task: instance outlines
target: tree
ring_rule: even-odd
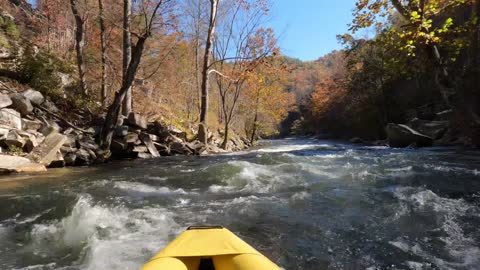
[[[98,141],[104,151],[109,152],[114,130],[116,128],[121,106],[126,94],[131,87],[135,78],[138,68],[140,64],[147,40],[153,35],[157,27],[165,27],[169,23],[168,13],[171,13],[171,9],[173,5],[172,0],[144,0],[140,2],[142,12],[141,16],[143,19],[143,27],[140,34],[135,34],[137,40],[132,50],[132,55],[128,66],[120,89],[115,94],[114,100],[109,107],[105,121],[98,139]]]
[[[123,72],[122,80],[126,80],[128,67],[131,60],[132,54],[131,31],[132,0],[124,0],[123,3],[124,8],[123,15],[123,64],[122,68]],[[124,98],[123,102],[122,113],[124,116],[128,116],[132,109],[132,88],[130,87],[127,91]]]
[[[455,25],[453,20],[450,16],[445,20],[443,24],[434,24],[434,20],[438,19],[439,15],[460,6],[467,4],[468,0],[410,0],[406,1],[396,0],[359,0],[356,5],[356,9],[354,12],[354,18],[351,30],[355,32],[363,28],[369,27],[375,24],[378,28],[382,27],[382,18],[392,15],[395,10],[400,16],[402,22],[400,28],[390,28],[387,33],[391,38],[397,40],[398,49],[406,52],[408,57],[416,57],[418,53],[418,49],[425,48],[429,51],[430,56],[434,62],[435,70],[435,82],[440,91],[446,107],[451,107],[449,98],[452,94],[452,82],[448,72],[447,63],[450,59],[456,58],[452,55],[443,58],[437,44],[445,41],[455,33],[462,30],[462,26]],[[452,42],[452,46],[463,46],[462,42]]]
[[[85,26],[87,18],[85,11],[83,17],[80,13],[79,9],[78,0],[70,0],[70,4],[72,12],[74,16],[75,22],[75,46],[78,70],[80,83],[80,87],[83,95],[88,95],[88,91],[86,79],[86,71],[84,54],[85,44],[86,28]],[[87,9],[86,5],[84,8]]]
[[[220,0],[210,0],[209,26],[208,27],[204,56],[203,61],[202,75],[201,92],[201,103],[200,122],[198,132],[198,140],[203,143],[207,145],[208,135],[208,104],[209,100],[208,96],[209,88],[209,80],[211,60],[212,48],[213,41],[214,37],[217,17],[218,5]]]
[[[107,76],[107,56],[106,33],[106,29],[105,20],[104,7],[103,0],[98,0],[99,12],[100,35],[101,45],[101,67],[102,71],[101,80],[101,101],[103,106],[106,106],[107,98],[107,88],[106,84]]]

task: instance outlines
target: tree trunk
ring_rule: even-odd
[[[125,78],[122,83],[122,86],[119,91],[115,93],[115,97],[113,102],[110,106],[107,114],[103,128],[98,141],[104,151],[109,151],[114,131],[119,115],[122,102],[123,101],[128,90],[130,89],[135,77],[142,55],[145,43],[148,37],[147,35],[140,37],[137,42],[133,50],[132,58],[128,67]]]
[[[100,19],[99,17],[100,28],[101,34],[100,32],[101,46],[101,55],[102,71],[101,92],[101,101],[103,106],[106,107],[107,105],[107,88],[106,84],[107,76],[107,65],[106,63],[107,59],[106,50],[107,52],[106,41],[106,30],[104,16],[104,11],[103,0],[98,0]]]
[[[125,80],[127,76],[127,70],[132,57],[131,31],[130,33],[131,24],[132,0],[124,0],[124,8],[123,31],[123,80]],[[132,87],[130,86],[127,90],[125,96],[123,100],[122,115],[127,116],[132,110]]]
[[[201,92],[202,92],[201,100],[201,104],[200,121],[198,133],[198,140],[207,145],[208,135],[208,102],[209,80],[209,75],[210,61],[212,50],[213,39],[215,31],[216,18],[217,14],[217,9],[219,0],[210,0],[210,17],[204,56],[202,74]]]
[[[257,90],[256,102],[255,107],[255,114],[253,123],[252,132],[250,140],[250,144],[251,142],[252,146],[255,141],[258,124],[258,113],[260,98],[260,90]]]
[[[222,149],[226,150],[227,148],[229,136],[229,124],[230,123],[226,122],[225,123],[224,137],[221,147]]]
[[[84,56],[85,36],[85,22],[78,10],[78,0],[70,0],[71,8],[73,15],[74,15],[76,28],[75,29],[75,46],[77,62],[77,66],[79,74],[80,84],[81,90],[84,95],[88,95],[88,90],[86,80],[86,72]]]

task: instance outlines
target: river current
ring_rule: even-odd
[[[224,225],[286,270],[349,269],[480,269],[480,154],[444,148],[410,149],[395,149],[352,145],[340,142],[303,139],[263,141],[259,148],[236,154],[200,157],[178,157],[116,162],[96,167],[53,170],[41,175],[0,177],[0,269],[41,269],[96,270],[137,269],[190,225]]]

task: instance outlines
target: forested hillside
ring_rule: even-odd
[[[312,63],[304,64],[305,70],[296,77],[296,84],[301,86],[296,91],[303,100],[299,100],[304,118],[301,123],[301,130],[308,132],[323,132],[346,138],[359,137],[366,140],[381,140],[390,137],[396,137],[396,127],[388,123],[404,124],[429,136],[441,145],[478,145],[480,140],[479,51],[479,1],[362,1],[357,2],[350,33],[337,36],[344,45],[344,50],[332,53]],[[359,38],[361,30],[366,28],[376,30],[376,36],[371,39]]]

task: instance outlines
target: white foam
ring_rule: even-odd
[[[137,269],[157,251],[168,243],[170,234],[179,232],[179,228],[173,220],[173,215],[165,209],[159,208],[135,209],[131,210],[123,207],[111,207],[93,204],[90,196],[84,195],[79,198],[70,215],[61,220],[48,224],[36,224],[31,233],[32,241],[28,248],[33,249],[34,253],[40,256],[52,250],[59,249],[84,247],[85,259],[78,263],[82,269],[90,270],[103,269]]]
[[[149,194],[187,194],[186,190],[180,189],[172,190],[167,187],[156,187],[136,182],[119,181],[115,182],[114,187],[129,192],[135,192]]]

